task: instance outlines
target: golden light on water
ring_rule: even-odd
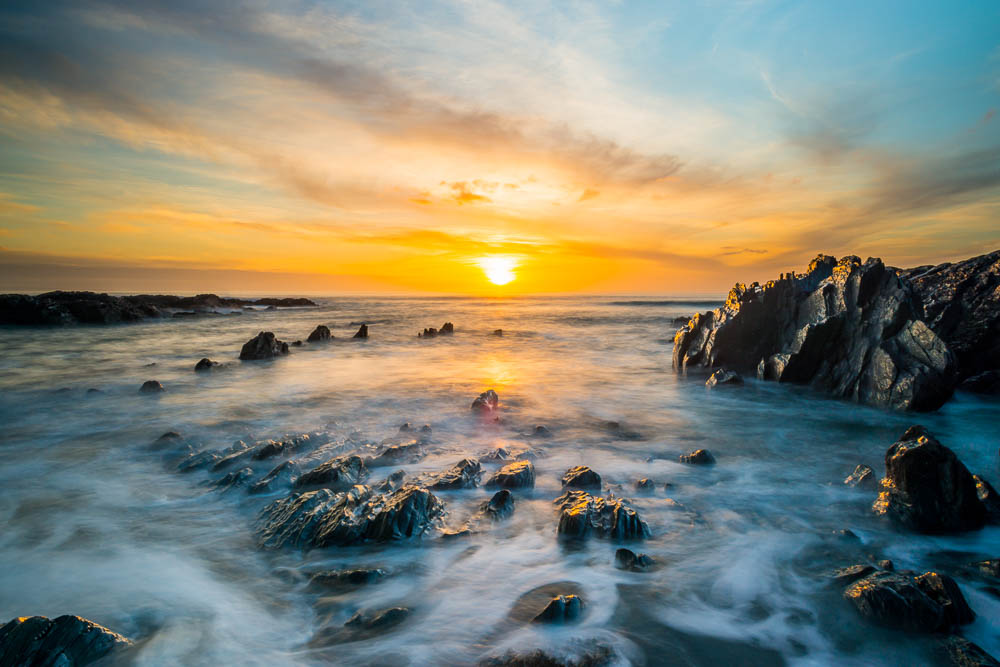
[[[478,263],[484,272],[488,280],[495,285],[505,285],[513,281],[516,277],[514,270],[517,266],[517,260],[511,257],[505,256],[487,256],[478,260]]]

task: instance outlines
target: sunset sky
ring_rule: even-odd
[[[0,290],[92,289],[115,291],[326,293],[367,291],[478,294],[601,292],[672,295],[722,293],[737,280],[758,280],[803,267],[816,253],[874,255],[901,267],[966,257],[1000,247],[1000,2],[767,2],[763,1],[579,2],[205,2],[189,0],[66,2],[4,2],[0,11]],[[509,268],[515,278],[500,287],[486,278]]]

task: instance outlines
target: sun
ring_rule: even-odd
[[[504,256],[486,256],[478,260],[478,263],[484,272],[488,280],[495,285],[505,285],[513,281],[516,277],[514,270],[517,266],[517,262],[515,258]]]

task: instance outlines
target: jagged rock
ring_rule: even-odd
[[[1000,663],[994,658],[977,645],[962,637],[952,636],[943,641],[942,650],[949,663],[955,667],[1000,667]]]
[[[833,395],[867,404],[913,410],[935,410],[949,398],[957,381],[955,357],[944,341],[924,323],[921,302],[913,287],[876,258],[863,263],[854,255],[839,260],[823,254],[811,262],[805,276],[788,275],[766,284],[736,285],[722,308],[695,315],[674,337],[673,364],[678,373],[697,366],[709,368],[727,367],[742,373],[756,372],[759,379],[808,384]]]
[[[494,390],[490,389],[478,396],[473,402],[471,406],[472,411],[484,417],[491,417],[498,412],[499,402],[498,394]]]
[[[872,490],[876,489],[878,484],[874,470],[870,466],[863,464],[859,464],[849,476],[844,481],[844,485]]]
[[[481,473],[481,467],[479,461],[475,459],[463,459],[450,469],[438,475],[428,488],[436,490],[472,488],[478,485],[478,480]]]
[[[254,494],[268,493],[283,487],[291,487],[301,474],[301,466],[297,461],[291,460],[283,462],[271,470],[262,478],[250,486],[249,493]]]
[[[351,586],[358,586],[372,584],[377,582],[386,575],[385,570],[374,568],[369,569],[336,570],[316,572],[310,578],[310,585],[332,588]]]
[[[194,367],[195,372],[200,372],[211,371],[214,367],[220,366],[219,362],[213,361],[207,358],[202,358]]]
[[[642,439],[642,435],[635,431],[630,430],[617,421],[603,421],[599,423],[600,427],[615,437],[622,440],[638,440]]]
[[[581,616],[584,604],[582,598],[576,595],[560,595],[551,599],[544,609],[533,619],[535,622],[548,623],[561,623],[575,621]]]
[[[419,441],[413,441],[411,442],[394,445],[388,447],[376,457],[367,462],[369,466],[374,467],[392,465],[415,462],[424,456],[424,452]]]
[[[991,370],[982,372],[967,378],[960,383],[959,389],[973,393],[988,395],[993,395],[1000,394],[1000,370]]]
[[[361,324],[357,332],[354,334],[353,338],[358,339],[367,339],[369,334],[368,328],[367,324]]]
[[[301,475],[294,481],[293,486],[297,488],[320,486],[332,489],[341,489],[361,483],[368,478],[369,472],[363,459],[359,456],[354,455],[330,460]]]
[[[511,457],[510,451],[502,447],[498,447],[485,453],[481,458],[490,461],[508,461]]]
[[[243,345],[239,358],[242,360],[258,360],[269,359],[288,354],[288,344],[277,339],[273,333],[261,331],[253,338]]]
[[[587,537],[592,533],[600,537],[620,540],[643,539],[650,535],[648,527],[640,518],[637,512],[622,499],[611,497],[595,497],[583,490],[573,490],[565,493],[554,501],[560,511],[557,533],[561,537],[578,539]]]
[[[870,575],[856,582],[845,590],[844,597],[852,603],[861,615],[871,621],[884,626],[919,633],[928,633],[945,631],[955,625],[971,622],[972,613],[954,581],[949,577],[935,573],[929,573],[916,577],[905,574],[881,571]]]
[[[432,328],[425,328],[422,333],[418,333],[418,337],[427,338],[434,337],[438,335],[450,335],[454,333],[454,325],[450,322],[446,322],[440,329]]]
[[[183,436],[179,433],[175,431],[167,431],[157,438],[151,445],[152,449],[161,449],[170,446],[183,440]]]
[[[449,322],[445,322],[439,331],[440,334],[445,335],[449,335],[454,333],[454,327],[453,323]]]
[[[1000,249],[989,254],[954,263],[945,263],[931,267],[927,266],[901,271],[913,285],[923,301],[925,318],[932,330],[947,343],[957,358],[960,377],[966,378],[988,370],[1000,370],[1000,264]]]
[[[438,330],[432,327],[430,328],[425,328],[422,333],[418,333],[418,338],[427,338],[434,337],[438,335]]]
[[[249,485],[254,475],[254,471],[251,468],[247,467],[234,471],[230,472],[213,484],[213,488],[218,491],[227,491],[244,487]]]
[[[646,492],[651,492],[655,490],[655,483],[648,478],[643,478],[636,481],[635,486],[637,491]]]
[[[713,464],[717,462],[711,452],[705,449],[699,449],[687,454],[679,456],[679,462],[690,464],[698,464],[702,465]]]
[[[845,586],[876,572],[876,568],[870,565],[864,564],[857,564],[851,566],[840,568],[833,571],[830,575],[834,583],[841,586]]]
[[[267,548],[277,548],[288,545],[303,548],[315,548],[352,545],[367,541],[388,541],[418,537],[440,521],[444,514],[444,505],[426,488],[408,485],[394,491],[379,493],[367,486],[357,485],[347,491],[338,493],[325,489],[296,494],[274,501],[263,509],[257,527],[260,546]]]
[[[522,653],[517,653],[510,651],[502,655],[485,658],[479,663],[479,667],[608,667],[612,665],[625,664],[611,647],[594,642],[578,647],[571,656],[552,655],[540,649]]]
[[[490,500],[484,502],[480,507],[480,513],[494,521],[500,521],[506,519],[513,513],[515,508],[513,495],[508,489],[501,489],[494,494]]]
[[[880,569],[887,571],[894,571],[894,565],[893,561],[888,559],[879,560],[877,564]]]
[[[155,394],[164,392],[165,390],[161,383],[155,380],[149,380],[144,382],[140,388],[140,393]]]
[[[394,607],[372,613],[360,611],[356,613],[345,623],[345,627],[355,628],[368,630],[381,629],[385,629],[402,623],[411,613],[409,609],[402,607]]]
[[[321,342],[330,340],[333,337],[329,328],[324,325],[317,325],[315,329],[311,332],[307,338],[307,342]]]
[[[726,369],[720,369],[713,372],[705,383],[707,387],[712,388],[723,385],[740,386],[744,384],[743,378],[739,374],[734,371]]]
[[[551,438],[552,434],[550,430],[545,426],[543,425],[536,425],[533,430],[532,435],[539,438]]]
[[[279,440],[270,439],[248,444],[240,441],[230,447],[218,452],[212,466],[213,471],[221,470],[233,464],[247,460],[260,461],[291,454],[304,449],[314,444],[314,435],[318,436],[323,434],[302,434],[291,436],[287,436]]]
[[[499,487],[508,489],[521,488],[533,488],[535,480],[535,472],[533,463],[529,461],[517,461],[504,466],[493,475],[488,481],[486,487]]]
[[[491,336],[501,337],[504,335],[502,329],[497,329],[492,332]]]
[[[986,518],[991,523],[1000,523],[1000,498],[991,484],[979,475],[972,475],[976,488],[977,496],[983,504],[986,511]]]
[[[562,486],[566,488],[591,489],[600,489],[602,484],[601,476],[587,466],[576,466],[566,471],[561,480]]]
[[[645,571],[656,562],[646,554],[637,554],[631,550],[626,548],[618,548],[615,554],[615,566],[619,569],[633,571]]]
[[[873,507],[876,514],[886,515],[904,527],[923,533],[946,533],[980,529],[984,525],[986,510],[977,493],[975,480],[954,453],[940,443],[921,426],[913,426],[889,448],[885,456],[886,478],[881,481],[881,491]]]
[[[77,616],[63,615],[51,620],[43,616],[21,617],[14,618],[0,629],[0,666],[31,666],[75,667],[93,663],[113,653],[133,645],[130,640],[102,626]]]

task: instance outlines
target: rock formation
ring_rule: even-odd
[[[533,463],[529,461],[517,461],[504,466],[493,475],[488,481],[486,487],[498,487],[506,489],[519,488],[534,488],[535,474]]]
[[[259,360],[268,359],[283,355],[288,354],[288,344],[277,339],[273,333],[261,331],[253,338],[243,345],[239,358],[242,360]]]
[[[307,342],[321,342],[330,340],[332,336],[329,328],[324,325],[317,325],[317,327],[311,332],[307,338]]]
[[[645,538],[650,535],[648,527],[640,518],[638,514],[625,500],[613,497],[595,497],[581,489],[567,492],[554,501],[560,510],[557,533],[560,537],[577,539],[586,538],[591,534],[619,541]]]
[[[90,664],[132,644],[130,640],[104,627],[78,616],[64,615],[51,620],[44,616],[18,617],[0,628],[0,666],[54,666],[77,667]]]

